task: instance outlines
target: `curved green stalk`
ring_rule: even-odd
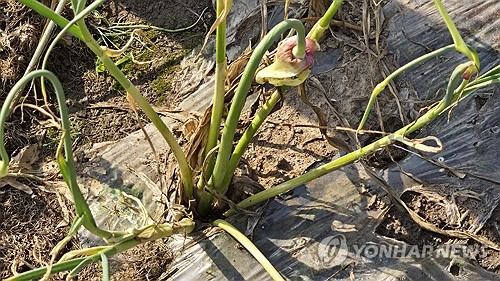
[[[453,49],[454,49],[454,45],[449,45],[444,47],[443,47],[432,52],[417,58],[399,68],[388,76],[374,88],[371,95],[367,106],[364,113],[361,121],[357,129],[358,133],[362,129],[367,120],[375,101],[377,97],[385,88],[389,83],[399,75],[410,68],[426,61],[432,58],[443,54]]]
[[[472,61],[467,63],[461,64],[455,68],[455,69],[452,73],[450,80],[449,80],[445,96],[444,95],[443,101],[446,106],[450,105],[454,96],[455,89],[458,91],[462,91],[467,84],[469,80],[467,79],[462,79],[462,75],[468,68],[473,63]],[[461,83],[460,87],[459,83]]]
[[[289,191],[312,180],[359,160],[364,157],[374,153],[381,148],[392,144],[398,137],[405,136],[423,127],[428,124],[447,109],[449,108],[452,103],[464,99],[474,91],[481,87],[485,87],[496,83],[500,83],[500,78],[493,78],[480,84],[476,84],[471,87],[465,86],[465,88],[459,87],[455,89],[459,81],[458,79],[463,72],[462,64],[457,67],[461,71],[453,71],[448,87],[447,92],[454,92],[453,97],[449,103],[446,97],[437,105],[431,109],[425,114],[412,123],[387,136],[382,138],[377,141],[312,170],[298,177],[253,195],[237,204],[238,207],[244,209],[271,198],[278,195]],[[224,214],[226,217],[236,214],[236,210],[230,209]]]
[[[479,59],[477,53],[466,44],[460,34],[454,23],[448,14],[441,1],[442,0],[433,0],[438,9],[438,10],[445,22],[454,42],[455,48],[457,51],[467,56],[471,62],[472,60],[476,67],[476,72],[480,69],[480,64]]]
[[[274,267],[269,261],[250,240],[242,233],[236,228],[226,221],[219,219],[215,221],[214,220],[213,225],[221,228],[227,232],[237,240],[263,267],[268,273],[273,280],[285,280],[281,275]]]
[[[222,183],[226,174],[226,166],[230,158],[236,127],[248,92],[261,59],[277,38],[286,30],[292,28],[296,30],[298,35],[298,50],[305,50],[305,32],[304,27],[300,21],[296,20],[286,20],[275,26],[263,39],[257,46],[245,68],[231,105],[223,131],[220,146],[211,180],[217,192],[224,194],[226,191]]]
[[[309,32],[307,36],[309,38],[313,39],[318,40],[322,35],[328,28],[334,15],[335,15],[337,11],[340,7],[343,2],[343,0],[334,0],[327,11],[325,13],[318,21]]]
[[[60,112],[61,123],[65,157],[60,154],[57,156],[63,176],[70,189],[73,196],[77,216],[83,217],[84,221],[83,225],[91,232],[103,238],[112,238],[113,232],[106,231],[97,227],[91,212],[77,184],[72,151],[70,133],[70,126],[67,107],[65,103],[64,91],[60,82],[56,76],[52,72],[45,70],[38,70],[32,72],[25,76],[16,83],[9,93],[3,105],[0,114],[0,154],[2,157],[2,161],[0,169],[0,175],[6,175],[9,158],[4,146],[4,130],[5,122],[10,104],[18,90],[22,87],[29,81],[34,78],[42,76],[46,77],[51,83],[55,91]]]
[[[220,169],[216,173],[215,171],[208,185],[213,185],[218,186],[217,191],[225,193],[240,159],[252,137],[263,122],[273,107],[278,98],[274,93],[272,97],[268,102],[265,109],[260,112],[242,137],[229,160],[229,165],[221,183],[219,187],[216,174]],[[325,14],[316,24],[308,34],[307,37],[318,40],[328,27],[333,17],[343,2],[343,0],[334,0]],[[207,213],[213,198],[208,192],[205,192],[198,206],[198,212],[203,215]],[[300,43],[302,39],[301,32],[298,31],[299,44],[293,50],[294,57],[305,57],[305,44]],[[224,147],[229,145],[221,142],[221,149],[219,149],[219,157],[222,152],[223,156],[220,159],[228,159],[225,157],[226,151],[221,151],[223,146]],[[237,115],[241,114],[241,108]],[[210,170],[213,168],[209,165]],[[220,161],[218,157],[216,161]],[[243,82],[243,76],[241,80]]]
[[[99,0],[94,2],[88,7],[84,9],[81,0],[75,9],[75,12],[80,11],[71,22],[66,22],[63,28],[69,31],[73,30],[73,25],[67,26],[70,23],[78,23],[78,38],[85,42],[90,49],[99,57],[108,70],[134,99],[140,108],[145,112],[148,117],[157,128],[165,139],[170,147],[179,164],[182,179],[184,187],[185,195],[188,200],[192,198],[192,194],[193,187],[190,168],[181,147],[171,132],[151,106],[138,90],[125,76],[121,71],[99,46],[88,30],[83,19],[86,14],[105,1]],[[36,11],[40,13],[44,8],[39,5],[31,3],[32,1],[24,0]],[[56,18],[59,16],[49,9],[44,15],[51,19]],[[90,216],[92,219],[86,227],[92,227],[95,223],[89,211]],[[108,233],[102,233],[104,238],[109,238],[112,236]],[[59,39],[63,32],[58,35]],[[71,173],[71,167],[68,168]],[[99,231],[97,229],[93,231]],[[75,202],[76,205],[76,197]]]
[[[442,0],[433,0],[446,24],[454,42],[453,48],[457,51],[467,56],[470,61],[474,62],[474,65],[470,66],[468,71],[470,76],[478,71],[480,67],[480,62],[476,51],[467,45],[464,41],[454,23],[449,16],[441,1]],[[449,51],[450,46],[442,48],[416,59],[394,72],[383,81],[376,86],[373,91],[368,104],[361,121],[356,131],[360,131],[363,127],[373,106],[376,96],[386,87],[389,82],[406,69],[426,60],[441,53],[445,48]]]

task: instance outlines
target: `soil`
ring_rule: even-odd
[[[181,59],[200,43],[214,19],[210,1],[180,0],[159,2],[151,0],[142,1],[122,0],[111,1],[88,18],[89,28],[101,45],[123,47],[131,35],[104,34],[117,31],[110,28],[110,23],[141,22],[174,30],[191,25],[201,16],[200,22],[187,31],[173,33],[144,29],[125,54],[129,57],[120,67],[147,99],[160,110],[174,110],[181,99],[171,81],[176,81]],[[95,143],[118,140],[139,129],[138,123],[124,96],[123,89],[105,72],[96,71],[96,57],[77,39],[65,38],[52,54],[48,68],[60,78],[66,93],[73,129],[72,134],[77,154]],[[284,94],[282,107],[271,115],[245,153],[240,172],[265,188],[278,184],[301,174],[317,162],[331,159],[339,151],[328,143],[317,127],[318,118],[312,109],[303,103],[293,88]],[[33,190],[32,195],[8,185],[0,188],[0,278],[5,278],[15,273],[42,266],[49,260],[49,252],[67,233],[72,214],[71,206],[58,187],[41,189],[39,183],[25,182]],[[308,99],[322,110],[327,117],[328,126],[354,127],[360,120],[367,100],[359,93],[369,93],[376,82],[383,79],[380,60],[391,69],[395,66],[381,49],[376,51],[373,35],[369,39],[375,55],[368,55],[365,51],[363,34],[349,29],[335,28],[333,34],[320,42],[323,49],[333,48],[341,50],[336,67],[313,76],[319,83],[309,81],[306,87]],[[0,81],[3,99],[14,83],[20,78],[36,47],[44,21],[33,12],[12,0],[0,2]],[[59,138],[57,131],[44,121],[45,117],[33,110],[25,108],[15,112],[8,122],[6,139],[8,152],[14,155],[31,144],[39,144],[36,153],[38,159],[29,165],[36,171],[51,161]],[[160,239],[139,246],[121,254],[120,263],[111,263],[113,280],[163,280],[162,274],[170,265],[173,255]],[[442,245],[450,238],[423,230],[405,214],[392,206],[376,233],[417,245]],[[401,102],[404,113],[410,111],[401,120],[396,99],[386,91],[379,97],[381,122],[373,114],[365,127],[375,130],[392,131],[413,118],[417,108],[409,108],[409,103]],[[405,194],[402,199],[414,210],[439,228],[446,225],[440,206],[426,201],[424,196]],[[350,1],[358,4],[344,5],[340,18],[355,25],[362,26],[361,1]],[[473,262],[489,271],[500,273],[500,253],[489,249],[487,255]],[[374,167],[381,167],[404,156],[403,150],[391,149],[391,153],[383,151],[368,160]],[[498,227],[499,208],[479,234],[499,244]],[[79,274],[78,280],[100,280],[101,265],[93,264]],[[23,94],[25,103],[43,105],[38,86]],[[51,179],[45,185],[50,186],[53,181],[61,181],[56,170],[44,168],[43,178]],[[346,132],[329,129],[327,133],[353,144]],[[77,249],[80,243],[74,238],[62,252]],[[360,141],[367,143],[375,136],[363,136]],[[62,280],[63,276],[56,275],[54,280]],[[132,55],[134,60],[149,63],[141,64],[133,62]],[[247,112],[243,119],[250,117],[251,113]],[[148,120],[141,114],[143,124]],[[63,15],[70,16],[69,8]],[[335,110],[342,119],[335,117]]]
[[[0,279],[8,278],[14,272],[20,272],[45,265],[44,263],[50,255],[50,251],[66,234],[68,222],[63,220],[65,216],[62,212],[57,194],[51,193],[47,193],[37,189],[33,189],[33,194],[30,195],[20,190],[12,188],[3,188],[0,192],[0,229],[1,234],[0,239],[0,264],[2,265],[0,269]],[[78,243],[72,241],[65,250],[76,247]]]
[[[412,245],[416,245],[420,246],[427,245],[438,247],[448,242],[453,242],[452,238],[434,233],[423,229],[411,219],[409,215],[405,212],[400,211],[397,207],[392,206],[377,229],[376,233],[402,241]],[[409,207],[427,221],[443,229],[448,229],[446,219],[442,216],[445,212],[444,207],[430,203],[425,195],[412,192],[406,192],[401,198]],[[500,273],[500,257],[499,252],[488,248],[484,248],[476,253],[473,257],[469,257],[468,261],[485,269],[496,273]],[[497,227],[500,216],[500,208],[497,207],[485,225],[478,234],[497,244],[500,243],[500,234]],[[472,241],[467,241],[467,244],[473,249],[477,249],[481,247],[479,243]],[[466,229],[466,223],[461,229]]]

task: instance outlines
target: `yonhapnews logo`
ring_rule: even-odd
[[[337,234],[326,237],[321,241],[318,248],[318,255],[323,266],[328,267],[338,266],[344,263],[348,256],[357,260],[362,259],[384,258],[389,259],[419,259],[431,257],[440,258],[450,258],[459,257],[469,259],[477,259],[486,255],[486,246],[459,244],[449,244],[436,247],[431,245],[413,245],[401,244],[397,245],[385,244],[377,244],[373,243],[348,245],[346,237],[341,234]]]
[[[318,249],[318,254],[322,263],[324,267],[331,267],[339,265],[343,263],[346,259],[349,253],[345,235],[339,234],[336,235],[327,237],[320,242]]]

